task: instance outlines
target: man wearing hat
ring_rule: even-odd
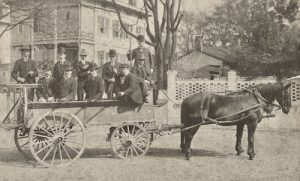
[[[58,60],[55,64],[53,70],[52,76],[57,80],[59,80],[63,78],[65,70],[64,69],[65,65],[68,65],[70,67],[72,66],[70,62],[68,61],[66,61],[66,51],[64,47],[60,47],[58,50]]]
[[[73,69],[72,67],[68,65],[64,65],[64,74],[62,78],[53,80],[56,82],[50,87],[52,90],[56,90],[54,92],[55,97],[57,101],[74,101],[76,96],[77,90],[77,83],[76,79],[72,77],[72,73]]]
[[[40,77],[37,83],[39,84],[39,85],[36,91],[36,94],[39,102],[50,102],[54,101],[54,97],[53,90],[50,88],[54,82],[54,80],[52,77],[52,70],[50,65],[46,64],[45,64],[42,69],[43,69],[43,74],[41,78]]]
[[[90,70],[90,74],[87,79],[86,86],[86,99],[90,101],[96,101],[100,99],[102,99],[103,93],[103,82],[102,78],[98,75],[97,68],[97,66],[94,62],[91,66]]]
[[[21,58],[15,62],[11,75],[18,83],[26,83],[28,84],[37,82],[35,80],[35,79],[38,75],[36,63],[32,60],[30,58],[30,47],[28,46],[22,46],[20,50],[21,52]],[[31,101],[33,101],[34,97],[34,93],[33,89],[30,89],[28,95],[28,99]]]
[[[85,90],[87,80],[89,75],[90,69],[92,65],[92,63],[85,60],[87,56],[86,50],[85,49],[81,49],[79,53],[80,59],[80,61],[76,62],[74,66],[75,68],[78,79],[77,78],[78,82],[77,95],[78,101],[82,101],[83,99],[83,92],[84,90],[86,94],[87,92],[86,88]]]
[[[137,76],[131,73],[130,72],[130,66],[126,64],[122,64],[121,67],[122,74],[125,77],[124,82],[122,86],[122,91],[117,93],[120,97],[121,95],[121,100],[122,100],[131,105],[137,106],[141,104],[143,104],[143,97],[141,89],[139,84],[140,80]]]
[[[145,59],[144,54],[138,54],[136,58],[137,61],[138,59],[138,64],[134,66],[130,69],[130,72],[134,74],[138,77],[140,78],[140,83],[139,83],[142,90],[144,101],[146,103],[148,103],[149,102],[147,98],[148,94],[147,92],[148,88],[147,88],[150,83],[150,75],[147,71],[144,65]]]
[[[140,54],[144,54],[145,60],[145,66],[148,73],[148,74],[152,74],[153,72],[154,62],[153,62],[151,54],[149,49],[145,47],[145,39],[144,35],[138,35],[138,43],[139,47],[133,50],[128,52],[127,55],[128,60],[131,62],[130,64],[132,64],[133,58],[134,60],[134,65],[138,65],[138,61],[137,58]]]
[[[109,99],[113,98],[112,95],[112,94],[116,92],[117,85],[120,85],[121,80],[120,79],[120,65],[117,61],[116,63],[116,50],[112,49],[110,50],[109,51],[109,62],[105,63],[103,66],[102,73],[102,77],[104,81],[105,89],[105,93],[107,94],[108,98]]]

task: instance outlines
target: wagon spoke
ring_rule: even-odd
[[[52,146],[43,158],[42,161],[43,161],[47,158],[51,151],[52,151],[53,147]]]
[[[62,132],[64,132],[71,121],[72,119],[73,121],[73,116],[72,118],[68,120],[67,124],[63,125],[65,126]]]
[[[48,144],[50,145],[46,144],[46,146],[34,153],[36,153],[37,154],[43,151],[47,148],[51,148],[49,147],[53,144]]]
[[[63,123],[63,121],[62,121],[64,117],[63,116],[62,114],[61,117],[60,122],[59,131],[60,131],[62,127]]]
[[[135,139],[136,135],[137,135],[142,131],[139,129],[138,130],[133,136]]]
[[[75,144],[80,145],[82,145],[82,143],[74,142],[75,141],[66,140],[66,142]]]
[[[57,150],[57,146],[55,146],[54,152],[52,157],[51,164],[52,166],[54,163],[54,162]]]
[[[65,138],[71,137],[82,136],[85,134],[82,133],[78,133],[80,134],[76,134],[70,135],[71,134],[65,135],[64,134]]]
[[[49,132],[45,129],[38,125],[36,126],[50,135],[53,136],[55,136],[53,134]]]
[[[70,161],[71,159],[71,158],[63,144],[61,144],[61,145],[67,156]]]
[[[125,155],[126,159],[128,157],[129,149],[127,147],[126,153],[126,157]]]
[[[139,150],[139,151],[144,152],[144,150],[143,150],[139,147],[136,145],[133,146]]]
[[[54,129],[53,131],[52,126],[49,125],[48,120],[44,117],[45,122],[47,126],[51,129],[52,133],[53,133],[54,133]],[[38,126],[39,126],[39,125],[38,124]],[[52,134],[52,135],[53,135],[54,134]]]
[[[134,136],[135,126],[133,126],[132,132],[132,136],[133,134]]]
[[[123,128],[122,126],[121,129],[122,131],[125,135],[126,137],[126,133],[124,129]]]
[[[61,148],[61,144],[58,144],[59,149],[58,147],[59,150],[60,162],[62,165],[62,155]]]
[[[22,147],[29,144],[29,141],[27,141],[27,142],[21,145],[20,147]]]
[[[38,145],[43,143],[47,143],[52,142],[50,140],[46,140],[44,141],[36,142],[31,145],[35,146],[33,145]]]
[[[58,133],[56,127],[56,119],[54,113],[52,113],[53,121],[54,126],[55,130],[56,135]]]
[[[136,154],[138,157],[139,155],[136,149],[135,150],[135,146],[133,144],[132,148]]]
[[[78,154],[80,152],[76,150],[76,149],[69,145],[65,144],[65,145],[74,151]]]
[[[39,137],[47,138],[48,139],[53,138],[51,137],[46,136],[42,135],[33,133],[35,134],[32,135]]]

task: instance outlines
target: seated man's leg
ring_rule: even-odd
[[[149,102],[147,98],[148,94],[149,95],[147,91],[147,84],[144,82],[139,82],[139,85],[141,89],[144,101],[144,102],[148,103]]]

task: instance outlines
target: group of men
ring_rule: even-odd
[[[43,67],[43,74],[37,82],[39,86],[36,90],[37,98],[39,102],[66,101],[71,101],[76,100],[76,94],[78,101],[84,101],[84,91],[85,93],[85,100],[89,100],[93,101],[102,99],[104,91],[106,93],[109,99],[118,98],[124,101],[134,104],[141,104],[148,101],[147,98],[147,85],[153,83],[150,77],[153,72],[153,61],[149,49],[144,47],[144,36],[138,36],[139,47],[132,51],[128,52],[127,56],[132,66],[125,64],[121,64],[116,61],[116,51],[112,49],[109,52],[109,61],[102,66],[102,76],[98,75],[98,71],[99,67],[93,62],[86,61],[87,54],[85,50],[81,49],[79,53],[80,60],[73,64],[66,60],[66,51],[64,47],[60,47],[58,50],[58,59],[53,68],[46,63]],[[38,75],[36,63],[30,59],[30,47],[22,47],[21,50],[22,54],[22,58],[17,60],[11,73],[12,77],[19,83],[35,83],[36,78]],[[34,97],[34,90],[30,90],[28,96],[29,101],[33,101]]]

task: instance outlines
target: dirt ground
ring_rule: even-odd
[[[191,161],[185,161],[179,149],[179,134],[175,135],[162,137],[155,142],[151,147],[148,154],[143,158],[131,160],[123,160],[115,158],[112,154],[109,143],[105,142],[105,138],[107,131],[107,127],[96,127],[88,128],[87,143],[87,147],[81,158],[74,162],[71,166],[55,168],[45,168],[41,166],[34,161],[26,161],[15,147],[13,140],[13,133],[0,130],[0,180],[46,181],[51,180],[59,181],[62,180],[86,180],[91,181],[96,180],[123,181],[162,180],[166,181],[171,180],[203,180],[208,181],[239,180],[288,181],[300,181],[300,132],[278,131],[266,131],[258,130],[256,134],[255,146],[257,155],[255,161],[249,161],[245,152],[242,156],[237,156],[234,151],[235,137],[235,132],[233,128],[213,127],[207,126],[200,129],[196,136],[192,145],[193,151],[193,156]],[[245,132],[243,139],[243,143],[245,150],[247,145],[247,132]]]

